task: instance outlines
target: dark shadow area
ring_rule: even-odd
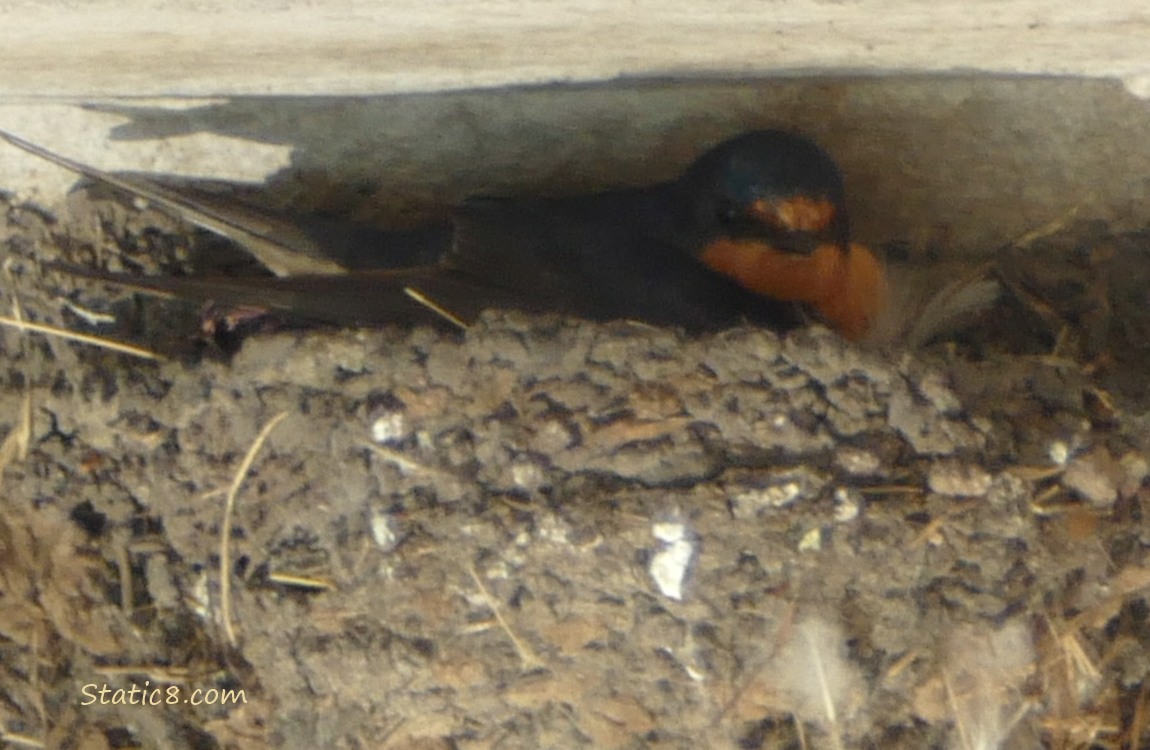
[[[754,80],[631,81],[504,90],[341,98],[241,98],[214,105],[175,111],[131,105],[98,106],[132,118],[113,132],[118,139],[148,139],[203,132],[293,146],[293,165],[271,179],[261,199],[272,206],[389,226],[418,224],[472,195],[565,194],[669,179],[705,148],[734,133],[767,126],[794,129],[814,138],[838,158],[846,173],[856,236],[866,243],[898,240],[941,252],[984,252],[1075,211],[1080,218],[1105,220],[1117,231],[1146,225],[1150,203],[1150,147],[1150,124],[1145,103],[1133,97],[1117,81],[956,75]]]

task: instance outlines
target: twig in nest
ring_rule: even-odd
[[[1036,242],[1056,234],[1066,227],[1078,214],[1080,206],[1074,206],[1063,215],[1045,224],[1030,230],[1017,237],[1009,245],[1021,249],[1027,249]]]
[[[10,743],[15,746],[34,748],[46,748],[45,744],[39,740],[25,735],[10,733],[0,729],[0,742]]]
[[[29,322],[6,316],[0,316],[0,325],[28,332],[41,333],[63,339],[90,345],[152,361],[165,361],[164,356],[143,348],[92,335],[71,331],[67,329],[51,325]]]
[[[325,579],[315,577],[289,573],[272,573],[267,576],[269,581],[283,585],[296,587],[311,590],[318,590],[325,591],[334,589],[335,585],[331,582]]]
[[[258,452],[275,426],[287,416],[287,412],[280,412],[265,425],[250,447],[234,477],[226,498],[223,524],[221,533],[219,557],[220,561],[221,615],[226,636],[230,645],[234,646],[238,643],[232,624],[230,574],[230,540],[234,506],[240,489]]]
[[[452,473],[444,469],[432,466],[407,457],[396,451],[386,447],[375,444],[368,444],[369,448],[383,459],[394,466],[405,474],[428,476],[455,477]]]
[[[503,616],[497,602],[484,584],[473,566],[468,564],[467,571],[499,624],[513,644],[525,668],[529,670],[543,666],[543,662],[535,654],[531,648],[517,637]]]
[[[404,287],[403,291],[407,296],[461,329],[466,330],[469,326],[462,318],[426,295],[422,292],[414,287]]]

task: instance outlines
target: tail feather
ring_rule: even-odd
[[[244,248],[277,276],[332,274],[341,273],[345,270],[342,265],[325,256],[324,250],[293,222],[262,211],[198,191],[185,195],[148,179],[115,175],[55,153],[0,129],[0,139],[18,148],[85,177],[163,207],[184,220],[227,238]]]

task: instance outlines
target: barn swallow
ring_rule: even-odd
[[[466,327],[487,307],[559,312],[594,320],[631,319],[701,330],[718,328],[746,320],[785,330],[811,314],[851,340],[863,338],[886,303],[887,283],[883,265],[869,249],[850,242],[842,176],[833,159],[810,139],[779,130],[761,130],[733,137],[703,153],[675,180],[641,188],[612,190],[583,196],[469,200],[454,210],[449,227],[410,234],[353,232],[340,239],[303,221],[288,220],[204,195],[173,190],[152,181],[109,174],[58,155],[0,130],[0,137],[14,145],[88,177],[171,210],[184,219],[230,238],[277,275],[261,277],[142,277],[67,267],[69,273],[119,284],[145,292],[269,309],[297,319],[340,325],[370,325],[439,317]]]

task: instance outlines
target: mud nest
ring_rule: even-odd
[[[1002,274],[1014,317],[986,316],[920,353],[858,350],[817,327],[784,336],[746,327],[695,339],[667,329],[492,313],[465,335],[435,330],[283,331],[250,338],[230,359],[194,343],[195,307],[139,299],[37,271],[39,261],[56,258],[149,270],[183,263],[194,238],[157,215],[102,201],[77,201],[59,222],[26,206],[4,204],[5,303],[24,318],[90,329],[164,350],[163,363],[12,329],[3,331],[4,513],[0,522],[1,731],[6,740],[50,747],[294,748],[787,747],[1115,748],[1147,745],[1148,444],[1138,319],[1119,314],[1150,247],[1140,235],[1113,237],[1096,227],[1046,244],[1085,262],[1058,264],[1058,279]],[[1126,265],[1098,286],[1119,250]]]

